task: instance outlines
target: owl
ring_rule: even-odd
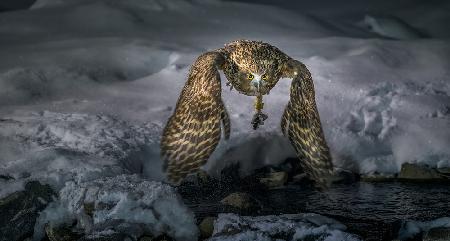
[[[291,78],[290,97],[281,119],[281,132],[287,137],[294,148],[304,170],[308,177],[319,184],[329,185],[333,175],[333,166],[328,146],[325,140],[315,100],[315,92],[312,78],[310,73],[304,64],[290,57],[272,45],[257,41],[239,40],[227,44],[222,48],[200,55],[190,69],[187,81],[181,92],[173,114],[169,119],[163,131],[161,142],[161,154],[164,161],[164,167],[169,181],[175,184],[180,183],[187,175],[195,172],[206,163],[218,144],[222,135],[228,140],[230,133],[230,120],[221,96],[222,89],[219,71],[223,71],[228,81],[228,85],[245,95],[256,97],[256,113],[252,123],[255,129],[267,116],[261,112],[262,108],[262,96],[269,94],[270,90],[276,85],[280,78]]]

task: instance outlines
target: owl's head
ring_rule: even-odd
[[[282,73],[283,65],[286,62],[287,56],[278,49],[268,44],[260,42],[244,40],[239,40],[226,45],[223,50],[226,57],[223,67],[223,71],[226,77],[236,90],[246,95],[252,96],[269,94],[269,92],[276,84],[281,77]]]

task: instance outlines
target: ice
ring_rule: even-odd
[[[276,216],[259,216],[255,217],[241,216],[234,214],[220,214],[214,225],[213,237],[207,240],[213,241],[236,240],[242,241],[259,240],[271,241],[274,240],[302,240],[310,238],[331,241],[335,240],[348,241],[356,241],[361,240],[356,236],[344,232],[346,228],[344,225],[332,219],[316,214],[288,214]]]
[[[425,232],[433,228],[441,228],[443,227],[450,228],[450,218],[448,217],[443,217],[430,221],[407,221],[402,224],[402,226],[399,231],[399,235],[398,238],[402,240],[405,240],[409,238],[413,238],[416,235],[422,233],[420,232]]]
[[[178,240],[197,240],[198,232],[193,213],[184,205],[176,191],[169,185],[143,179],[135,175],[120,175],[114,177],[100,178],[94,181],[77,183],[73,182],[67,182],[64,188],[59,193],[59,200],[42,212],[35,227],[35,241],[39,239],[45,224],[56,225],[69,222],[69,220],[77,220],[78,228],[82,229],[86,234],[93,235],[106,232],[117,232],[127,234],[136,239],[145,233],[150,233],[156,236],[164,233]],[[87,205],[93,205],[92,214],[88,216]]]

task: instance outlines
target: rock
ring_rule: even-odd
[[[348,184],[356,182],[358,179],[359,181],[359,175],[356,174],[348,170],[347,170],[340,168],[336,168],[334,172],[334,174],[332,178],[332,183],[335,184],[339,184],[343,183]]]
[[[151,236],[143,236],[139,238],[139,241],[153,241],[153,237]]]
[[[26,183],[24,191],[15,192],[0,200],[0,241],[11,241],[22,240],[33,235],[35,222],[39,212],[43,210],[56,194],[50,187],[49,185],[43,185],[36,181]]]
[[[370,174],[364,174],[360,176],[360,180],[362,181],[369,182],[386,182],[395,181],[397,177],[396,175],[392,174],[385,174],[374,173]]]
[[[398,177],[399,179],[418,180],[426,180],[441,179],[442,177],[437,170],[428,167],[415,164],[408,163],[404,163],[401,168],[401,170]]]
[[[214,217],[205,217],[199,225],[199,227],[201,238],[205,238],[204,239],[211,237],[212,233],[213,235],[214,227],[214,221],[217,219]]]
[[[259,182],[263,184],[267,187],[270,188],[275,188],[283,186],[287,181],[288,179],[288,174],[285,172],[281,171],[279,172],[274,172],[270,173],[265,177],[259,179]]]
[[[62,226],[55,227],[51,225],[47,225],[46,224],[45,229],[47,236],[50,241],[71,241],[78,240],[82,235],[73,232],[72,230],[69,226],[65,225],[60,225]]]
[[[165,234],[163,234],[156,237],[150,236],[148,236],[146,235],[139,238],[138,240],[141,241],[173,241],[175,240]]]
[[[450,167],[446,167],[442,168],[438,168],[437,171],[444,174],[450,174]]]
[[[257,200],[247,193],[237,192],[230,194],[219,202],[223,203],[222,204],[231,206],[240,209],[244,210],[257,209],[259,206]]]
[[[182,181],[181,185],[187,184],[189,183],[194,185],[199,186],[211,185],[215,180],[213,180],[213,178],[209,176],[207,172],[203,170],[199,170],[194,174],[189,175]]]
[[[438,168],[437,171],[443,176],[450,179],[450,167],[447,167],[443,168]]]
[[[87,202],[89,203],[84,203],[83,205],[84,213],[91,217],[93,217],[93,214],[95,210],[95,203],[91,202]]]
[[[282,171],[287,172],[289,177],[292,177],[296,175],[304,173],[304,171],[300,164],[303,162],[299,160],[299,159],[295,157],[296,158],[287,158],[284,162],[279,165],[278,166],[279,170]]]
[[[174,239],[170,237],[165,234],[163,234],[159,236],[152,239],[152,241],[175,241]]]
[[[130,241],[134,240],[132,239],[126,235],[121,233],[117,233],[113,232],[115,233],[110,233],[102,235],[99,234],[87,235],[77,240],[78,241]]]
[[[292,181],[290,181],[294,184],[298,184],[306,182],[310,181],[309,180],[306,173],[301,173],[296,175],[295,174],[292,178]]]
[[[211,179],[211,178],[206,171],[203,170],[199,170],[197,173],[197,177],[199,181],[205,183],[210,181]]]
[[[450,228],[448,227],[440,227],[438,228],[433,228],[429,230],[426,232],[425,233],[423,237],[423,241],[446,241],[450,240]]]
[[[10,180],[14,180],[14,178],[8,175],[0,175],[0,179],[2,179],[6,181]]]

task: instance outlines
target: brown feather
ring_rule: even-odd
[[[221,54],[217,52],[209,52],[199,56],[191,68],[188,79],[183,89],[176,106],[174,114],[170,117],[164,130],[161,142],[161,153],[165,163],[165,169],[168,174],[168,179],[173,183],[178,183],[187,175],[196,171],[207,161],[219,142],[221,135],[221,122],[223,123],[225,136],[229,138],[229,120],[221,98],[221,86],[218,68],[223,62],[223,58]]]

